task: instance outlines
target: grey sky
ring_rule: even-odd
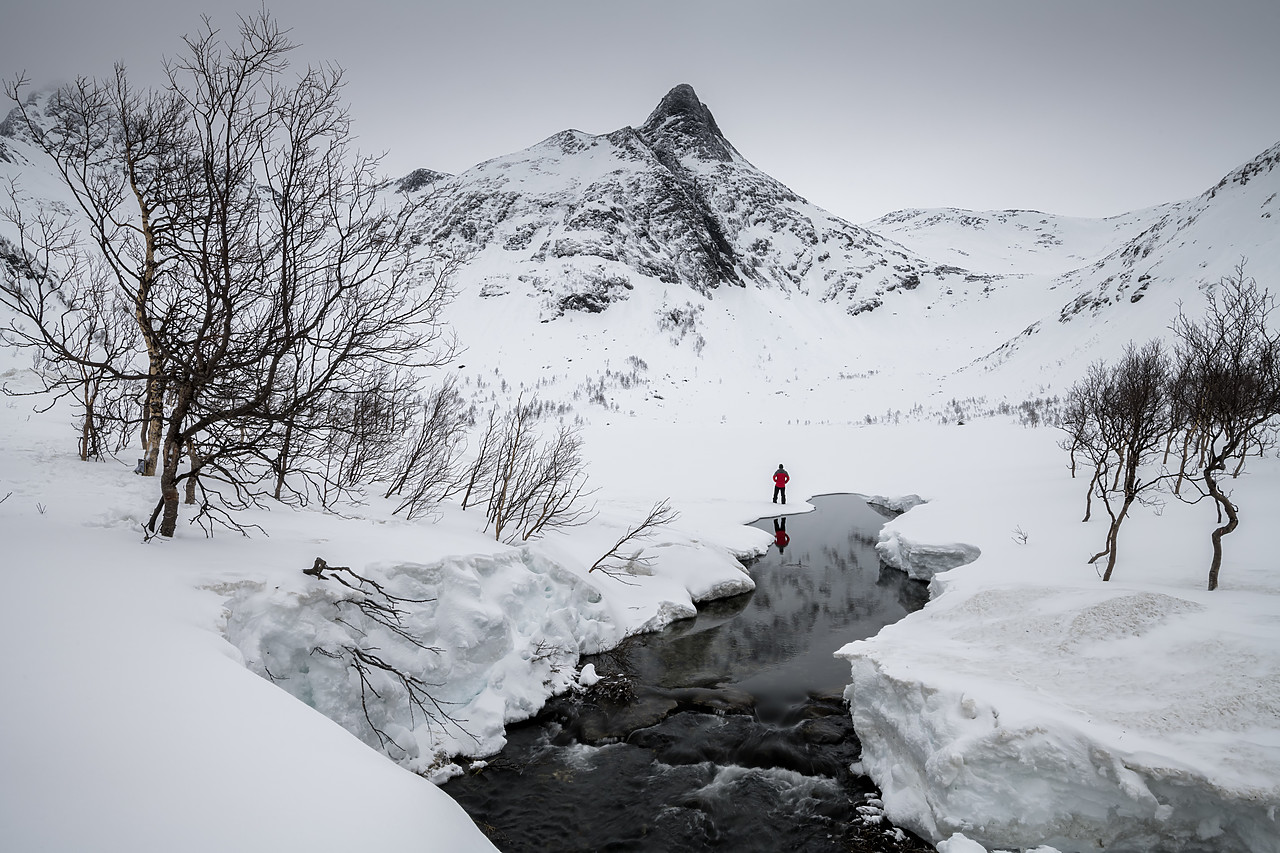
[[[641,123],[670,86],[690,82],[740,153],[811,201],[857,223],[901,207],[1030,208],[1070,215],[1103,216],[1193,196],[1280,139],[1280,5],[1276,0],[1063,0],[843,0],[772,2],[525,0],[458,2],[275,0],[267,4],[302,46],[294,62],[334,60],[348,71],[347,93],[364,149],[389,152],[384,168],[394,176],[422,166],[455,173],[488,158],[519,150],[567,127],[598,134]],[[179,52],[181,34],[196,30],[204,11],[225,31],[234,32],[237,11],[256,11],[257,0],[78,0],[7,1],[0,15],[0,72],[7,80],[24,68],[37,85],[110,72],[113,61],[124,60],[139,83],[157,80],[161,57]]]

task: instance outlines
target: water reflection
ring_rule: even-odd
[[[667,687],[691,685],[735,685],[760,697],[791,698],[814,691],[842,689],[848,678],[848,664],[833,657],[833,652],[852,640],[868,637],[925,603],[923,587],[898,571],[882,567],[874,543],[886,517],[852,494],[814,497],[815,512],[758,521],[753,525],[775,534],[774,547],[749,567],[758,588],[752,593],[704,606],[695,619],[676,623],[663,632],[638,638],[632,661],[640,680]]]
[[[778,549],[779,558],[785,551],[786,546],[790,544],[790,538],[786,530],[786,516],[774,519],[774,526],[775,544]]]

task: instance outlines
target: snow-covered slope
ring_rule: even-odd
[[[1061,379],[1079,376],[1089,360],[1114,357],[1127,341],[1168,336],[1171,322],[1181,309],[1194,316],[1204,307],[1203,292],[1244,262],[1245,272],[1271,288],[1280,260],[1280,150],[1279,143],[1238,168],[1197,197],[1103,220],[1066,219],[1027,211],[973,213],[962,211],[907,211],[872,222],[922,256],[971,259],[974,267],[1037,273],[1034,286],[1043,295],[1045,312],[964,371],[974,377],[993,372],[1008,389],[1012,375],[1035,379],[1041,384],[1061,386]]]
[[[1233,171],[1198,197],[1154,209],[1143,230],[1096,262],[1062,276],[1062,284],[1080,295],[1063,306],[1058,319],[1067,324],[1087,315],[1098,319],[1124,315],[1125,308],[1147,298],[1165,305],[1191,295],[1190,289],[1212,284],[1243,260],[1250,271],[1264,280],[1274,276],[1280,257],[1280,143]]]
[[[1068,217],[1028,210],[974,211],[946,208],[898,210],[866,224],[865,228],[889,237],[927,258],[976,271],[1016,274],[1020,273],[1061,274],[1093,262],[1122,245],[1146,227],[1147,223],[1158,216],[1159,208],[1102,219]]]

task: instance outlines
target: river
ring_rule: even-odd
[[[871,636],[927,601],[925,586],[880,563],[874,547],[879,529],[890,515],[849,494],[813,498],[814,512],[762,519],[754,523],[776,538],[768,553],[748,566],[758,588],[752,593],[702,606],[696,618],[679,622],[660,632],[634,637],[609,654],[587,657],[603,678],[588,694],[554,699],[536,719],[509,729],[506,749],[479,769],[444,785],[502,851],[772,851],[909,851],[933,848],[885,822],[874,785],[855,771],[860,747],[841,694],[848,680],[848,665],[832,656],[846,642]]]

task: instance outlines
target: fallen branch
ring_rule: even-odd
[[[669,499],[664,499],[652,507],[643,521],[631,528],[603,555],[590,567],[589,573],[598,570],[611,577],[621,580],[619,567],[606,568],[606,560],[622,560],[624,566],[636,564],[649,565],[651,559],[639,557],[644,547],[638,548],[630,557],[623,557],[621,551],[624,545],[635,540],[649,537],[658,526],[671,523],[679,517],[679,513],[670,506]]]

